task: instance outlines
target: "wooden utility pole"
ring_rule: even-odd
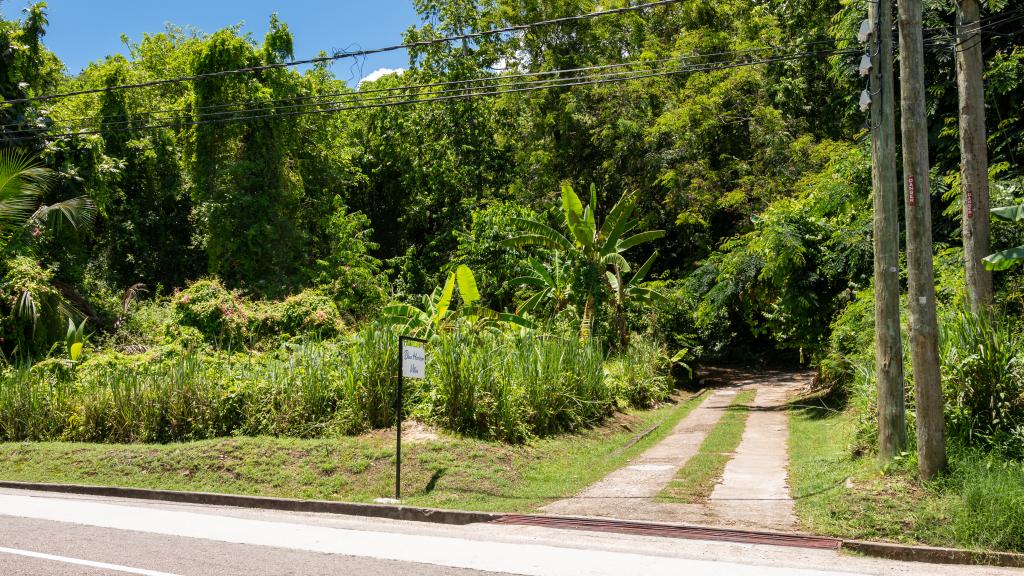
[[[900,329],[900,313],[898,195],[898,179],[896,165],[892,41],[892,0],[868,1],[868,19],[874,29],[868,44],[872,65],[870,75],[872,152],[874,273],[875,327],[875,362],[877,393],[879,437],[879,458],[884,462],[891,460],[905,449],[907,443],[904,398],[904,384],[902,345]]]
[[[930,199],[927,123],[926,117],[922,27],[922,0],[899,0],[901,116],[908,269],[911,347],[917,416],[916,422],[919,468],[922,478],[932,480],[945,464],[943,399],[939,371]]]
[[[979,17],[980,9],[979,0],[959,0],[957,4],[957,41],[954,46],[959,100],[959,127],[961,154],[962,231],[965,267],[965,278],[971,307],[975,314],[991,304],[993,295],[992,277],[981,261],[990,251],[990,228],[987,149],[986,144],[982,49]]]

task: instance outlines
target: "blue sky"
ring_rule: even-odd
[[[400,43],[402,33],[419,20],[409,0],[47,0],[50,25],[44,43],[66,63],[69,73],[77,73],[90,62],[115,53],[125,54],[126,50],[120,39],[122,32],[134,41],[140,39],[144,32],[156,33],[163,30],[167,22],[182,26],[192,25],[205,32],[212,32],[222,27],[244,22],[243,30],[262,40],[271,13],[277,12],[293,33],[295,58],[315,57],[318,52],[375,47]],[[383,68],[402,68],[407,66],[407,55],[403,50],[369,57],[358,63],[352,60],[339,61],[332,68],[338,78],[354,82],[376,70]],[[2,0],[0,10],[7,19],[20,19],[27,0]]]

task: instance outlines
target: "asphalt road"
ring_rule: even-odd
[[[135,574],[156,576],[356,574],[361,575],[471,575],[482,574],[567,575],[722,575],[735,576],[948,575],[965,576],[1020,573],[1004,569],[900,563],[844,555],[829,551],[561,530],[540,527],[485,524],[452,526],[341,516],[148,502],[144,501],[0,490],[0,575],[114,575]]]

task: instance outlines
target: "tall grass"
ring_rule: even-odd
[[[621,355],[607,363],[607,368],[614,394],[623,404],[648,408],[667,399],[671,393],[674,383],[670,375],[671,363],[667,357],[661,343],[650,337],[639,335],[634,335]]]
[[[1020,328],[1005,318],[998,318],[987,312],[976,314],[970,311],[965,304],[960,304],[941,324],[941,355],[948,421],[954,432],[963,435],[967,443],[980,443],[1001,449],[1019,457],[1024,457],[1024,336],[1020,332]]]
[[[451,430],[511,441],[521,441],[531,436],[578,429],[596,423],[610,412],[611,394],[603,378],[601,351],[595,343],[580,343],[574,338],[528,332],[514,335],[486,332],[455,331],[441,334],[431,347],[429,411],[435,420]]]
[[[397,333],[389,327],[371,324],[352,336],[329,341],[290,343],[270,352],[237,354],[176,349],[131,356],[110,352],[98,354],[77,368],[53,362],[30,368],[8,367],[0,376],[0,440],[51,439],[116,442],[163,442],[235,435],[281,435],[303,437],[349,434],[393,425],[397,362]],[[439,334],[428,346],[428,372],[425,381],[405,380],[405,410],[455,432],[517,443],[536,436],[579,429],[599,422],[615,408],[614,392],[604,377],[602,351],[596,343],[582,343],[575,337],[532,332],[509,333],[463,327]]]

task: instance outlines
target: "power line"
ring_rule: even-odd
[[[498,83],[513,79],[542,77],[621,68],[644,67],[676,62],[683,64],[696,60],[706,60],[724,56],[748,56],[758,53],[787,50],[829,43],[833,40],[822,40],[782,46],[769,46],[739,50],[727,51],[645,60],[544,71],[494,75],[468,79],[404,85],[395,87],[328,93],[324,94],[288,97],[250,103],[260,106],[262,110],[270,110],[280,105],[287,109],[298,103],[313,100],[324,100],[318,104],[330,103],[331,98],[361,98],[365,95],[397,92],[402,93],[425,88],[466,86],[478,84]],[[238,105],[237,103],[223,103],[188,109],[172,108],[141,110],[119,115],[95,115],[65,118],[59,121],[69,123],[78,122],[93,123],[102,121],[107,124],[118,124],[113,120],[122,119],[132,119],[142,115],[158,115],[165,114],[178,115],[186,113],[215,115],[221,113],[209,111],[218,111]],[[24,126],[20,122],[0,126],[9,129]]]
[[[163,85],[173,83],[292,67],[300,65],[324,63],[349,58],[354,58],[400,50],[405,50],[512,33],[529,31],[534,28],[586,20],[606,16],[644,10],[677,3],[683,0],[657,0],[652,2],[613,9],[609,9],[575,16],[562,17],[478,32],[363,50],[336,52],[332,55],[280,63],[275,63],[249,67],[155,80],[131,84],[126,84],[25,98],[0,101],[0,105],[45,101],[66,97]]]
[[[595,78],[554,79],[545,85],[535,86],[512,85],[507,87],[481,91],[451,90],[459,94],[444,93],[426,98],[413,98],[387,102],[363,103],[318,109],[306,109],[280,113],[240,115],[232,117],[166,122],[111,130],[115,132],[163,128],[181,128],[198,125],[221,124],[229,122],[288,117],[337,112],[411,105],[447,101],[454,101],[472,98],[568,87],[603,84],[700,72],[710,72],[793,60],[811,57],[820,57],[842,53],[853,54],[858,50],[831,50],[829,51],[808,52],[740,62],[732,62],[704,65],[696,65],[688,68],[612,77]],[[48,135],[55,138],[82,136],[99,134],[102,130],[92,129]],[[34,136],[7,139],[11,141],[26,140]],[[247,110],[239,110],[242,114]]]
[[[291,107],[288,112],[256,113],[270,111],[276,108],[243,108],[229,111],[233,116],[167,121],[160,123],[112,128],[69,131],[48,135],[55,138],[98,134],[102,131],[119,132],[160,128],[180,128],[197,125],[213,124],[269,118],[277,118],[356,110],[420,104],[443,101],[462,100],[474,97],[608,83],[699,72],[705,72],[794,60],[802,58],[858,54],[859,49],[837,49],[828,51],[806,52],[745,61],[708,63],[638,75],[633,71],[613,72],[589,77],[557,78],[528,82],[509,83],[505,86],[473,86],[445,89],[433,93],[400,100],[394,100],[418,87],[454,84],[465,86],[464,82],[501,81],[504,77],[499,76],[488,79],[475,79],[464,81],[452,81],[375,90],[366,92],[402,92],[402,95],[360,99],[361,92],[345,93],[358,101],[346,104],[345,100],[319,102]],[[554,71],[560,73],[576,70],[589,71],[677,60],[673,58],[647,62],[621,63]],[[957,36],[931,38],[926,43],[930,45],[942,45]],[[723,52],[719,54],[737,54],[770,49],[770,48]],[[8,142],[32,139],[34,136],[7,138]],[[37,132],[32,129],[19,129],[11,132]],[[527,78],[537,73],[527,73],[514,76]]]

